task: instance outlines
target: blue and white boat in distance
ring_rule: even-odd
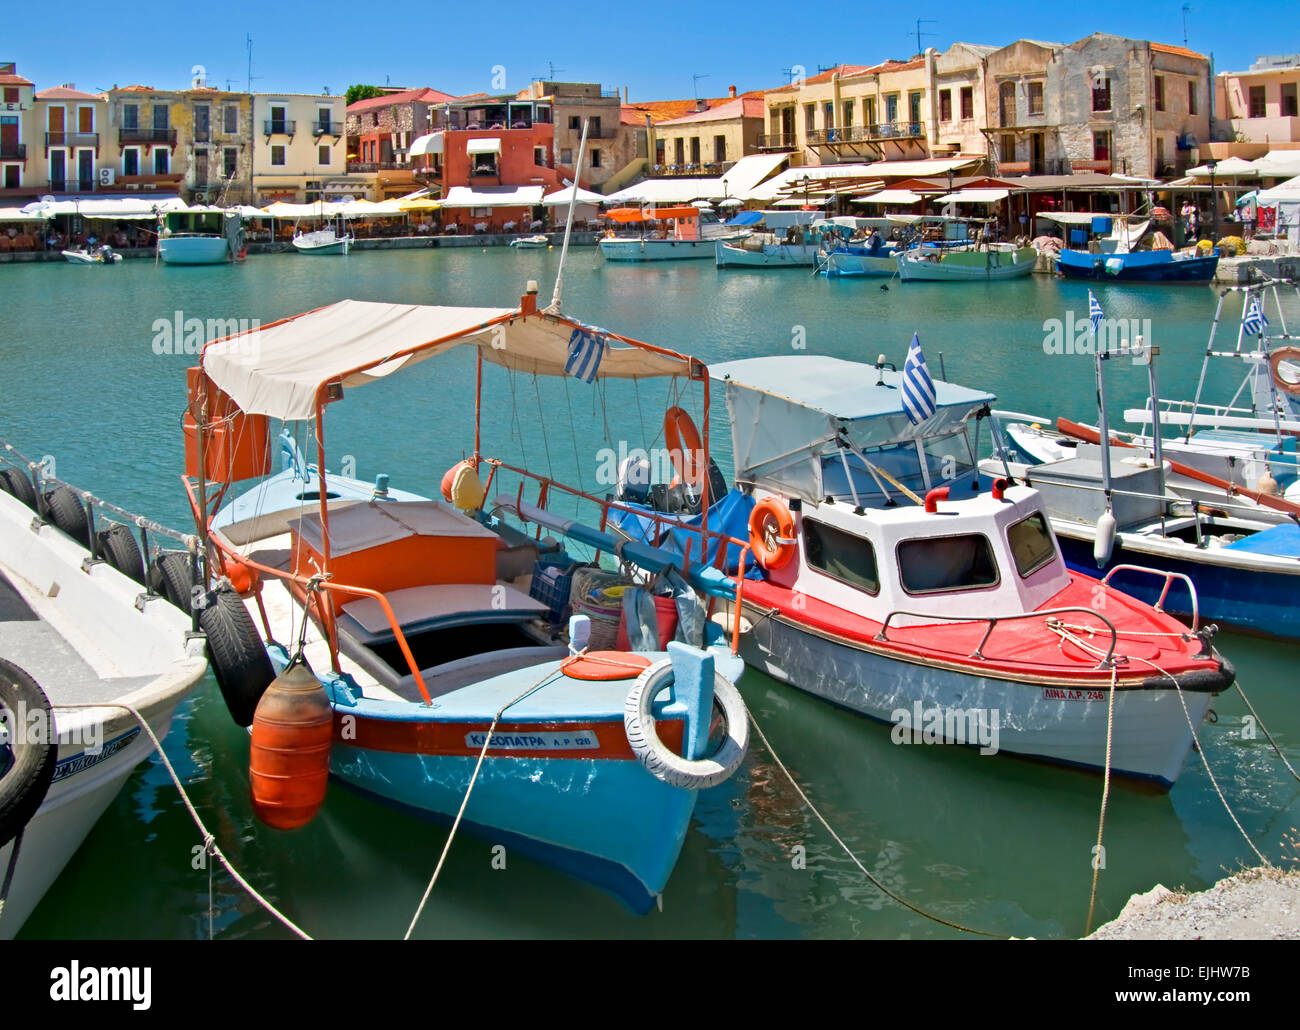
[[[1149,219],[1131,223],[1125,216],[1098,215],[1079,213],[1041,213],[1039,217],[1058,222],[1062,227],[1066,243],[1057,256],[1057,270],[1063,277],[1121,282],[1164,283],[1209,283],[1215,275],[1219,256],[1217,248],[1205,256],[1193,250],[1178,253],[1169,247],[1138,250],[1134,249],[1151,227]]]
[[[680,557],[650,545],[627,544],[593,526],[547,512],[544,497],[562,486],[486,456],[454,467],[443,501],[327,473],[282,441],[282,470],[271,475],[269,421],[319,420],[329,400],[455,346],[475,347],[480,361],[535,374],[564,376],[572,335],[586,328],[557,314],[539,312],[530,293],[518,309],[433,307],[344,301],[254,331],[256,339],[206,347],[190,403],[207,391],[213,421],[205,427],[208,484],[270,476],[213,512],[204,511],[194,450],[187,485],[197,524],[208,540],[208,566],[231,580],[220,604],[204,607],[202,620],[224,610],[217,631],[243,640],[250,668],[228,668],[213,654],[218,684],[252,681],[226,697],[237,722],[245,723],[270,678],[288,668],[305,617],[303,656],[326,693],[335,720],[328,769],[334,778],[387,805],[436,821],[452,821],[465,801],[463,828],[613,892],[637,913],[649,910],[664,890],[684,842],[698,791],[728,778],[743,758],[748,732],[743,704],[732,686],[744,664],[728,650],[722,628],[706,621],[692,647],[674,641],[645,652],[588,649],[586,616],[563,622],[566,599],[534,588],[546,568],[571,569],[570,546],[616,553],[652,576],[680,566]],[[610,336],[595,373],[600,378],[699,376],[700,363],[684,355]],[[726,598],[735,585],[717,570],[702,569],[688,576],[695,592]],[[722,708],[726,727],[718,750],[709,739],[715,701]],[[507,478],[543,486],[537,505],[526,503]],[[529,526],[543,527],[568,541],[538,540]]]

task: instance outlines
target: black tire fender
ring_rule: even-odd
[[[237,725],[246,727],[251,724],[259,700],[275,676],[267,651],[241,597],[232,590],[224,589],[210,593],[198,614],[199,625],[207,637],[210,665],[231,716]]]
[[[133,533],[128,527],[122,524],[114,524],[107,529],[97,532],[96,553],[111,566],[142,586],[145,581],[144,563]]]
[[[6,711],[5,723],[6,749],[13,756],[0,777],[0,848],[9,844],[36,814],[46,797],[56,769],[58,745],[50,703],[43,690],[29,674],[9,661],[0,658],[0,704]]]

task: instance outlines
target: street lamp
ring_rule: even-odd
[[[1215,189],[1215,173],[1218,162],[1211,157],[1206,163],[1209,173],[1211,192],[1210,214],[1211,222],[1212,247],[1217,246],[1217,195]]]

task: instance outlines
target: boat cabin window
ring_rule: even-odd
[[[875,595],[879,590],[879,578],[874,548],[868,539],[848,533],[812,519],[804,518],[803,525],[805,558],[811,567],[831,577]]]
[[[990,541],[982,534],[963,534],[953,536],[916,538],[899,543],[897,552],[902,587],[910,594],[947,592],[993,587],[1000,581]]]
[[[967,433],[963,430],[940,437],[934,437],[924,440],[923,444],[931,481],[936,486],[961,478],[971,472],[976,465]]]
[[[1056,553],[1052,534],[1042,514],[1037,512],[1007,528],[1008,542],[1018,571],[1023,579],[1052,562]]]

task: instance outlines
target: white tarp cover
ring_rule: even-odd
[[[904,412],[900,398],[901,373],[856,362],[821,356],[776,356],[727,362],[710,367],[711,378],[723,381],[732,428],[736,477],[814,497],[820,495],[822,459],[840,454],[836,436],[843,431],[855,447],[865,450],[954,431],[969,417],[994,399],[993,395],[935,380],[936,413],[919,425],[913,425]]]
[[[1278,178],[1287,178],[1300,176],[1300,150],[1274,150],[1268,152],[1263,158],[1257,159],[1255,163],[1258,173],[1261,177]]]
[[[1272,204],[1280,202],[1300,203],[1300,175],[1266,190],[1259,191],[1256,198],[1258,203],[1265,204]]]
[[[470,155],[491,154],[500,154],[502,150],[501,138],[477,138],[466,141],[466,153]]]
[[[573,199],[575,186],[568,186],[549,194],[542,200],[542,204],[547,207],[568,206]],[[600,204],[606,200],[606,196],[578,187],[576,201],[579,206],[586,204]]]
[[[528,207],[541,204],[543,199],[543,186],[509,186],[476,188],[456,186],[451,188],[442,203],[444,208],[459,208]]]
[[[689,203],[699,198],[722,199],[727,196],[727,185],[722,178],[668,178],[660,179],[650,178],[603,197],[604,203],[611,204],[642,203],[666,206]]]
[[[745,197],[757,186],[771,175],[784,163],[792,157],[792,152],[770,154],[753,154],[742,157],[721,177],[731,197]]]
[[[511,314],[511,309],[430,306],[346,300],[209,346],[203,351],[202,364],[209,378],[246,413],[266,415],[283,420],[306,420],[315,417],[317,391],[322,384],[337,380],[353,369],[364,369],[340,379],[345,389],[367,384],[460,344],[476,344],[485,360],[525,374],[564,376],[572,325],[540,314],[485,328],[487,322]],[[688,359],[609,342],[599,368],[599,377],[632,378],[689,374]],[[392,354],[431,345],[406,357],[393,359]]]
[[[48,220],[51,216],[44,213],[29,213],[22,208],[14,207],[0,207],[0,223],[19,222],[23,223],[30,222],[42,222]]]
[[[1256,163],[1235,156],[1231,156],[1217,162],[1214,170],[1215,178],[1219,180],[1230,178],[1255,176],[1259,174]],[[1207,163],[1193,168],[1189,168],[1184,174],[1189,177],[1209,177],[1210,169]]]
[[[419,137],[413,141],[408,150],[408,155],[412,157],[444,153],[444,134],[442,130]]]
[[[169,197],[154,199],[142,197],[128,198],[40,201],[25,205],[23,210],[30,214],[43,214],[49,217],[68,215],[79,215],[86,218],[129,220],[155,219],[159,214],[188,211],[186,203],[178,197]]]
[[[988,188],[974,188],[970,189],[962,189],[936,199],[935,203],[940,204],[953,203],[994,204],[1006,199],[1009,195],[1010,191],[1006,189]]]
[[[876,193],[852,198],[854,203],[874,203],[912,205],[924,199],[922,195],[909,190],[899,189],[885,189]]]

